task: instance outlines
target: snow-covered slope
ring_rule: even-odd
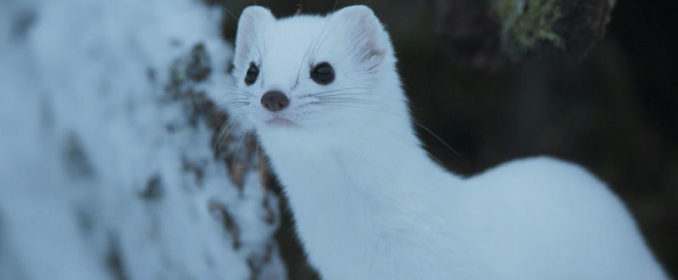
[[[220,40],[218,27],[221,12],[195,0],[130,0],[108,1],[74,0],[0,0],[0,168],[0,279],[248,279],[255,276],[261,279],[283,279],[285,273],[272,236],[278,225],[277,199],[261,186],[255,156],[224,155],[239,153],[237,135],[230,132],[232,145],[215,154],[215,123],[196,110],[196,97],[203,103],[220,104],[219,84],[226,82],[225,71],[232,47]],[[234,167],[230,163],[249,156],[254,158],[237,164],[238,178],[232,178]],[[193,73],[196,64],[210,72]]]

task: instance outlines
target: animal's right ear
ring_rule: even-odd
[[[259,36],[262,29],[266,24],[275,19],[271,12],[266,8],[259,6],[250,6],[244,9],[239,19],[236,37],[234,63],[236,66],[240,66],[250,63],[246,61],[252,56],[251,52],[256,50]]]
[[[353,55],[364,65],[369,69],[373,69],[382,64],[391,45],[388,35],[385,31],[383,26],[372,10],[368,7],[363,5],[356,5],[343,8],[335,12],[332,16],[346,31],[342,33],[346,36],[346,41],[351,42],[353,46],[348,49],[354,52]]]

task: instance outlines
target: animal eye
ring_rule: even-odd
[[[246,74],[244,81],[247,86],[251,85],[255,83],[258,77],[259,73],[259,68],[252,62],[251,62]]]
[[[334,70],[330,64],[326,62],[323,62],[318,64],[311,70],[310,75],[313,80],[317,83],[323,85],[329,84],[334,81],[335,75]]]

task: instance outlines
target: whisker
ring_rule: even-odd
[[[322,31],[316,35],[312,42],[306,49],[303,57],[300,64],[297,75],[297,79],[295,83],[295,88],[299,83],[299,82],[301,75],[301,71],[305,63],[305,62],[309,55],[313,45],[323,33],[323,31]]]
[[[250,105],[251,103],[251,98],[247,97],[235,97],[231,98],[225,98],[225,99],[221,101],[216,103],[218,108],[228,108],[232,106],[233,105],[241,105],[242,107],[246,107]]]
[[[247,90],[241,88],[226,84],[222,84],[224,85],[215,85],[214,87],[218,90],[223,90],[235,93],[246,96],[253,96],[255,95]]]
[[[388,114],[394,117],[398,117],[405,120],[409,121],[416,126],[420,128],[425,132],[432,136],[435,140],[442,144],[446,149],[453,153],[457,156],[461,156],[461,154],[453,148],[437,134],[431,129],[427,127],[423,124],[412,117],[394,112],[381,109],[384,104],[374,103],[370,105],[380,105],[374,108],[370,107],[351,106],[354,105],[364,105],[370,103],[356,103],[344,102],[340,101],[338,102],[334,102],[316,103],[322,105],[334,106],[352,109],[370,110],[370,112],[378,112]]]
[[[390,134],[395,137],[390,138],[401,142],[410,145],[412,144],[405,141],[400,139],[406,139],[405,135],[406,136],[410,136],[403,133],[398,133],[392,130],[381,127],[375,127],[375,129],[379,129]],[[427,153],[432,159],[442,165],[444,165],[442,160],[434,154]],[[461,156],[457,152],[444,142],[440,137],[435,137],[440,141],[457,156]],[[393,113],[394,112],[382,111],[380,112],[387,113],[394,117],[400,117],[405,118],[406,116]],[[366,109],[368,108],[363,108],[348,106],[342,106],[343,108],[356,109]],[[430,129],[426,128],[427,133],[434,133]],[[415,120],[407,119],[413,121],[417,125],[423,126],[423,125],[415,122]],[[418,144],[421,145],[420,141]]]
[[[346,87],[348,88],[343,88],[331,90],[316,92],[303,95],[306,96],[319,96],[330,93],[342,92],[346,91],[361,90],[365,90],[365,91],[369,89],[368,87]]]
[[[322,38],[319,43],[315,46],[314,50],[314,54],[324,45],[327,40],[327,39],[331,37],[331,36],[329,35],[333,33],[329,31],[332,31],[340,24],[336,23],[334,25],[330,25],[330,27],[326,29],[325,33],[324,33]]]
[[[239,17],[234,14],[233,13],[233,12],[228,9],[224,7],[224,8],[221,9],[227,14],[227,15],[232,17],[235,20],[236,24],[239,20]]]
[[[250,98],[242,97],[237,97],[233,98],[225,98],[226,102],[249,102]]]
[[[228,120],[220,130],[218,138],[222,139],[226,139],[226,135],[230,132],[230,128],[235,125],[240,125],[242,120],[244,120],[248,113],[241,113],[243,114],[235,115],[230,115]]]
[[[393,105],[380,101],[374,99],[366,98],[359,97],[353,94],[334,94],[318,97],[318,101],[315,101],[319,104],[338,103],[357,103],[373,105],[378,106],[389,107],[393,107]]]
[[[242,147],[245,143],[248,137],[248,134],[251,132],[246,132],[240,140],[237,146],[236,147],[235,151],[233,154],[232,160],[231,162],[231,166],[234,166],[237,159],[238,159],[239,153]]]
[[[249,101],[228,101],[230,102],[225,102],[219,103],[219,107],[227,107],[230,105],[240,105],[247,106],[251,104]]]
[[[315,55],[317,52],[322,46],[330,36],[331,32],[338,24],[331,25],[325,24],[322,30],[317,39],[316,38],[312,44],[312,50],[311,55]]]

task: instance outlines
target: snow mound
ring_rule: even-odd
[[[256,167],[257,157],[240,166],[237,179],[228,163],[240,157],[215,154],[215,128],[225,115],[212,121],[195,107],[195,101],[216,106],[210,97],[220,95],[210,91],[216,84],[228,82],[225,74],[232,50],[219,36],[220,11],[191,0],[100,1],[78,0],[0,0],[0,96],[0,279],[284,279],[285,272],[272,237],[278,225],[277,198],[263,187]],[[231,146],[224,153],[240,153]],[[231,132],[233,140],[244,136]]]

